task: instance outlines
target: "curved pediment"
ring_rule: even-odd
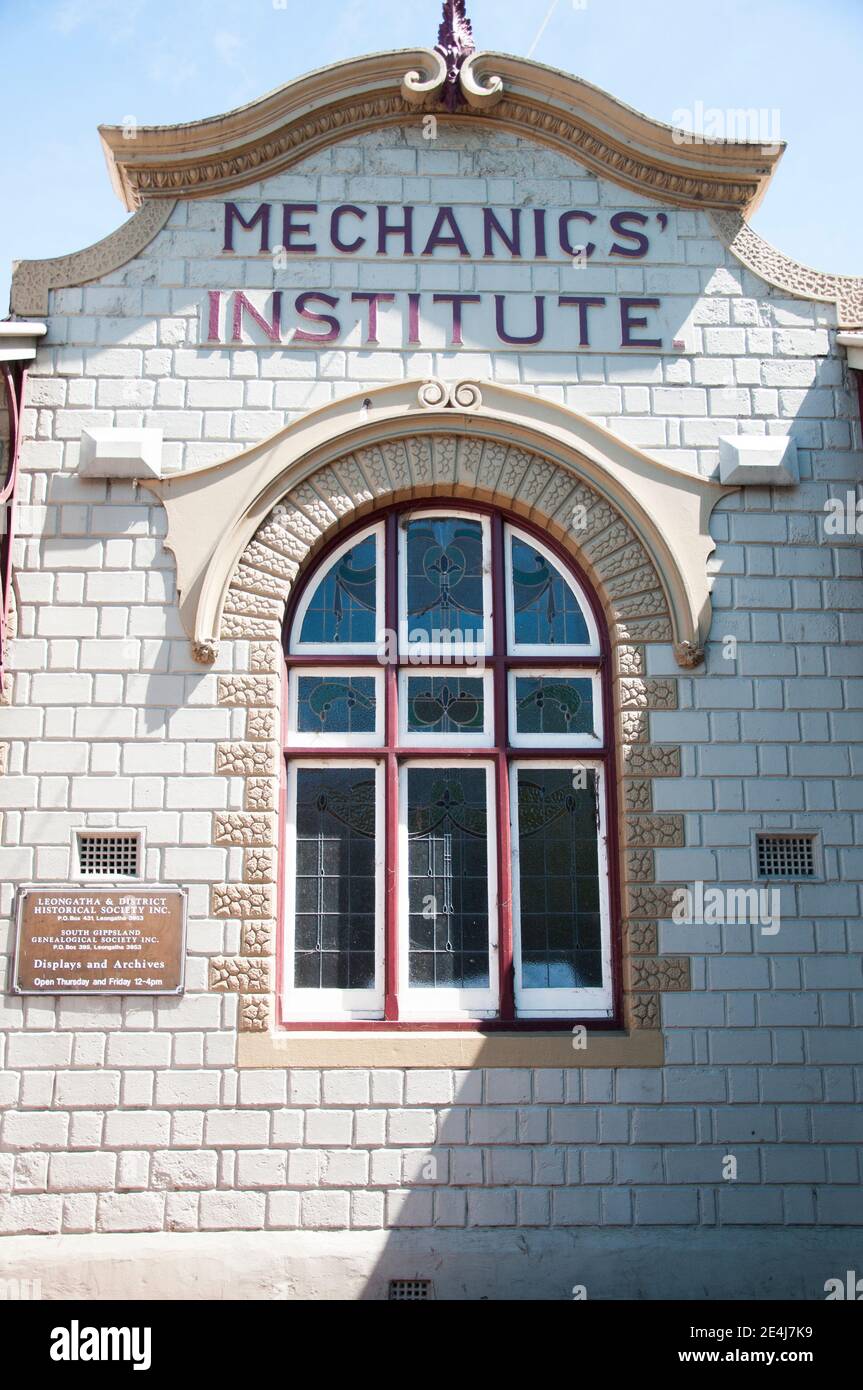
[[[339,63],[292,81],[255,102],[214,118],[176,126],[138,127],[132,141],[122,126],[102,126],[100,131],[114,186],[130,211],[147,200],[224,194],[277,174],[320,149],[353,135],[432,112],[437,119],[477,122],[528,137],[575,158],[596,173],[670,204],[750,213],[759,202],[784,147],[716,140],[688,142],[671,127],[646,117],[587,82],[531,60],[501,54],[472,53],[459,69],[458,105],[449,100],[447,67],[440,53],[426,48],[375,54]]]
[[[168,514],[167,546],[176,558],[181,618],[200,660],[212,660],[221,636],[231,634],[229,591],[244,552],[274,510],[282,504],[295,516],[296,562],[346,520],[399,497],[453,493],[513,504],[578,545],[579,486],[590,510],[601,506],[602,526],[615,528],[608,544],[628,558],[624,566],[656,576],[641,587],[653,597],[643,616],[665,611],[681,665],[697,661],[710,624],[708,558],[715,545],[708,530],[711,508],[730,490],[657,461],[582,415],[528,393],[492,384],[413,381],[347,397],[308,414],[265,441],[227,461],[165,479],[143,481],[161,500]],[[466,455],[463,468],[457,465],[458,448],[443,472],[412,465],[409,448],[390,469],[385,452],[393,442],[439,438],[474,441],[489,453],[486,473]]]

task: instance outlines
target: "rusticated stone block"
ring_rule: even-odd
[[[433,479],[435,483],[449,485],[454,482],[457,447],[457,439],[453,436],[433,436],[432,441],[433,465]]]
[[[284,601],[249,593],[231,586],[226,597],[224,613],[280,623],[284,609]]]
[[[244,591],[284,604],[290,591],[291,582],[277,577],[268,572],[247,564],[240,563],[233,577],[231,589]]]
[[[622,748],[622,755],[625,773],[639,777],[667,777],[680,775],[680,748],[675,746],[651,745],[641,745],[638,744]]]
[[[8,756],[9,748],[8,744],[0,744],[0,775],[6,775],[8,764]]]
[[[605,558],[595,563],[596,572],[607,584],[621,576],[631,572],[646,569],[652,577],[655,572],[646,552],[640,543],[634,540],[627,545],[617,549]],[[651,578],[647,587],[655,587],[655,578]]]
[[[281,620],[261,619],[226,610],[222,617],[221,634],[222,639],[256,640],[277,639],[281,630]]]
[[[628,779],[623,780],[623,804],[626,812],[646,812],[652,810],[652,782],[647,779]]]
[[[295,487],[289,495],[289,500],[301,508],[304,513],[313,521],[321,532],[325,532],[333,523],[336,519],[336,515],[316,492],[309,481]]]
[[[620,735],[623,742],[627,744],[640,743],[647,743],[649,736],[648,720],[646,711],[638,710],[629,710],[621,712],[620,719]]]
[[[681,847],[685,844],[683,815],[674,814],[651,814],[627,817],[625,821],[625,843],[634,847],[661,847],[670,848]]]
[[[246,781],[245,789],[244,804],[247,810],[256,811],[271,811],[275,808],[277,789],[274,778],[253,777]]]
[[[250,652],[250,666],[252,671],[256,673],[274,673],[278,671],[280,658],[280,645],[276,642],[263,642],[257,641],[251,643]]]
[[[631,882],[652,882],[655,876],[654,865],[654,856],[652,851],[640,849],[634,850],[630,849],[624,852],[624,870],[626,879]]]
[[[632,1028],[639,1030],[657,1030],[660,1026],[660,996],[656,993],[650,993],[629,995],[628,1008]]]
[[[675,680],[663,678],[621,678],[619,685],[621,709],[635,708],[639,709],[672,710],[677,708],[677,688]]]
[[[239,1014],[239,1032],[266,1032],[269,1024],[269,998],[264,996],[243,998],[240,1005]]]
[[[673,636],[672,626],[669,617],[643,618],[639,617],[618,617],[613,639],[621,641],[671,643]]]
[[[645,655],[643,647],[632,645],[618,645],[614,651],[618,675],[623,676],[643,676],[645,671]]]
[[[603,583],[606,591],[612,599],[621,599],[629,595],[636,594],[655,588],[657,576],[653,564],[644,564],[640,567],[612,577]]]
[[[352,496],[356,508],[373,500],[374,495],[361,471],[358,462],[351,454],[334,461],[332,467],[334,472],[347,491]]]
[[[220,918],[254,919],[271,917],[273,913],[273,895],[272,886],[268,884],[216,884],[211,886],[211,915]]]
[[[587,558],[595,565],[605,558],[611,556],[633,543],[636,539],[634,534],[626,522],[619,518],[613,524],[606,528],[604,532],[585,543],[583,550]]]
[[[277,749],[274,743],[247,742],[224,743],[217,745],[217,773],[240,776],[274,775],[277,765]]]
[[[616,620],[640,617],[652,617],[662,615],[667,615],[667,603],[662,589],[656,588],[639,593],[632,596],[613,598],[612,603],[612,611]]]
[[[412,482],[410,464],[404,440],[392,440],[383,442],[379,445],[388,472],[395,490],[402,490],[410,487]],[[315,475],[316,487],[318,475]]]
[[[275,853],[273,848],[257,848],[244,851],[244,879],[248,882],[272,882],[275,877]]]
[[[272,575],[284,581],[289,587],[298,573],[298,566],[296,562],[264,545],[257,539],[248,545],[243,553],[241,564]]]
[[[377,445],[355,450],[355,456],[375,496],[383,496],[392,492],[392,483],[389,477],[383,455]]]
[[[630,919],[624,923],[625,954],[630,956],[647,955],[655,955],[658,950],[658,925],[655,921]]]
[[[246,724],[246,738],[255,741],[261,740],[266,741],[273,740],[277,732],[277,713],[274,709],[266,708],[249,708]]]
[[[478,488],[491,492],[495,492],[498,479],[503,468],[507,452],[507,446],[496,441],[487,441],[484,448],[482,460],[478,474],[477,481]]]
[[[258,959],[215,957],[210,960],[210,990],[218,992],[233,992],[243,994],[266,994],[270,988],[270,962],[266,959]]]
[[[674,894],[679,890],[680,885],[658,885],[654,883],[629,883],[626,888],[626,912],[629,917],[639,918],[670,919],[675,906]]]
[[[262,813],[230,811],[214,813],[214,843],[218,845],[250,846],[259,847],[272,846],[275,842],[275,823],[272,815]]]
[[[664,957],[636,956],[629,959],[626,968],[628,990],[637,992],[687,991],[691,989],[689,957]]]
[[[241,707],[246,706],[271,707],[276,706],[277,696],[275,680],[269,676],[230,675],[220,677],[218,683],[218,703],[223,706]]]
[[[272,955],[275,925],[273,921],[261,921],[244,921],[241,926],[241,948],[244,954],[248,956]]]

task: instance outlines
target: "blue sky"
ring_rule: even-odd
[[[127,215],[110,188],[96,128],[99,123],[165,124],[203,118],[242,104],[305,71],[372,50],[434,44],[440,12],[438,0],[134,0],[41,0],[37,5],[0,0],[4,134],[0,152],[0,318],[7,312],[11,260],[64,254],[82,248],[113,230]],[[779,134],[789,145],[764,204],[752,224],[785,253],[825,271],[863,274],[863,185],[859,173],[859,100],[863,31],[862,0],[613,0],[468,0],[479,47],[527,55],[550,12],[532,57],[581,76],[655,118],[670,122],[678,110],[763,107],[768,123],[779,112]]]

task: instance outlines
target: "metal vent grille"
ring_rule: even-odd
[[[431,1300],[433,1296],[433,1285],[431,1280],[421,1279],[398,1279],[389,1281],[389,1301],[410,1301]]]
[[[758,876],[762,878],[811,878],[816,876],[815,845],[816,835],[764,833],[756,836]]]
[[[77,835],[77,870],[82,877],[139,878],[141,865],[141,832],[100,834],[80,831]]]

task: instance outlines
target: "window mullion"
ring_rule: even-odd
[[[385,624],[387,631],[384,648],[388,658],[385,674],[385,873],[385,1020],[395,1022],[399,1017],[398,984],[399,881],[398,876],[399,809],[398,726],[398,515],[392,511],[386,518],[385,545]]]
[[[513,1020],[515,1016],[514,985],[509,769],[506,750],[509,742],[509,732],[506,652],[507,646],[506,599],[503,520],[498,512],[492,516],[492,578],[494,679],[494,714],[497,851],[498,898],[498,942],[500,985],[500,1016],[502,1020]]]

